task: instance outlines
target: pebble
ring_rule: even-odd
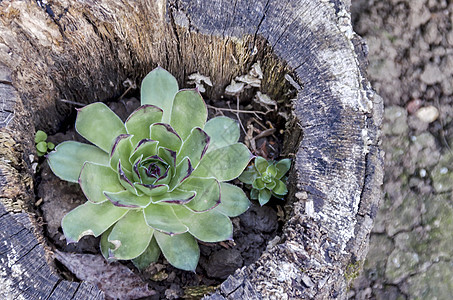
[[[427,173],[425,169],[421,169],[419,173],[420,175],[420,177],[424,178],[425,177]]]
[[[413,99],[408,103],[406,108],[408,112],[408,113],[413,114],[419,109],[422,104],[422,101],[419,99]]]
[[[415,114],[421,121],[428,123],[434,122],[439,116],[439,112],[437,108],[431,105],[429,106],[423,107],[417,110]]]
[[[434,64],[428,64],[425,68],[423,72],[420,77],[421,80],[428,85],[431,85],[441,81],[442,79],[440,67]]]

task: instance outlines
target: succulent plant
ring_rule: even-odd
[[[267,160],[265,158],[258,156],[255,160],[254,164],[248,167],[248,169],[244,171],[238,179],[246,184],[251,185],[251,190],[250,197],[255,200],[258,200],[261,206],[265,204],[270,200],[271,196],[281,199],[286,195],[288,191],[286,185],[286,178],[284,177],[290,168],[291,164],[291,159],[283,159],[279,161]]]
[[[43,131],[42,130],[38,130],[35,135],[35,145],[38,157],[44,156],[48,151],[54,150],[55,146],[52,142],[47,142],[48,135]]]
[[[144,78],[141,88],[141,106],[130,115],[125,123],[103,103],[93,103],[78,110],[75,126],[78,133],[94,145],[70,141],[62,142],[48,156],[48,162],[53,172],[61,179],[79,184],[88,201],[65,215],[62,221],[63,232],[68,243],[76,242],[86,235],[102,236],[100,244],[102,254],[109,260],[131,260],[140,269],[157,260],[161,252],[171,265],[181,269],[195,271],[200,254],[197,241],[216,242],[232,239],[233,229],[230,218],[239,215],[248,209],[250,203],[244,192],[238,187],[225,182],[238,177],[247,166],[253,156],[244,144],[239,143],[239,125],[228,117],[217,117],[207,121],[207,108],[198,90],[178,90],[177,80],[163,68],[156,68]]]

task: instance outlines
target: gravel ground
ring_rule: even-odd
[[[352,5],[355,31],[366,39],[369,49],[369,77],[378,93],[384,98],[385,112],[382,147],[385,151],[384,199],[371,238],[370,249],[364,270],[351,287],[349,295],[351,299],[453,299],[453,101],[453,1],[437,0],[355,0]]]

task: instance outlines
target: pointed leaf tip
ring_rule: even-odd
[[[145,76],[141,84],[141,104],[143,105],[148,104],[156,106],[163,110],[162,122],[169,123],[174,99],[175,95],[178,91],[179,87],[177,82],[174,76],[164,69],[158,66]]]
[[[172,107],[170,123],[175,129],[184,141],[188,137],[194,127],[198,127],[203,128],[207,119],[207,107],[200,93],[192,89],[184,89],[177,92]]]
[[[128,133],[133,135],[132,141],[135,146],[140,140],[146,139],[150,137],[150,127],[153,123],[157,123],[162,121],[163,110],[158,107],[153,105],[145,104],[136,109],[128,118],[125,123],[125,126]]]
[[[177,163],[179,164],[185,157],[189,158],[193,167],[196,168],[201,159],[203,158],[209,146],[210,142],[210,138],[206,132],[199,127],[194,127],[191,132],[182,144],[177,156]]]

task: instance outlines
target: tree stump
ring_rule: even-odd
[[[382,170],[382,154],[379,147],[379,130],[383,109],[381,100],[372,90],[366,78],[366,45],[352,30],[348,0],[250,0],[174,0],[138,1],[111,0],[85,1],[55,0],[50,2],[5,0],[0,2],[0,191],[0,296],[5,299],[104,299],[104,294],[91,284],[66,281],[53,274],[46,261],[53,258],[42,241],[37,221],[26,210],[35,200],[29,155],[35,153],[33,139],[36,127],[54,133],[73,107],[58,99],[88,103],[118,97],[125,89],[123,82],[129,79],[138,83],[155,65],[160,65],[176,76],[180,83],[184,83],[189,73],[198,72],[211,78],[215,85],[207,94],[214,99],[235,76],[245,73],[255,61],[260,60],[264,71],[265,92],[272,96],[279,96],[289,80],[298,91],[286,140],[286,151],[295,153],[295,161],[290,178],[290,191],[285,209],[289,215],[279,242],[269,246],[258,261],[237,271],[222,284],[220,290],[205,299],[336,299],[345,299],[348,285],[360,269],[367,252],[368,238],[381,196]]]

